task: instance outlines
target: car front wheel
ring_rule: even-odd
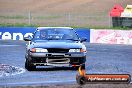
[[[25,68],[29,71],[34,71],[36,68],[36,66],[32,65],[30,61],[26,59],[25,66]]]

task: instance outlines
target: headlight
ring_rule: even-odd
[[[39,48],[33,48],[29,51],[34,52],[48,52],[47,49]]]
[[[86,50],[84,49],[70,49],[69,52],[86,52]]]

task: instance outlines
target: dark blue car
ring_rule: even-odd
[[[25,54],[26,59],[25,64],[25,68],[30,71],[36,69],[36,66],[55,66],[59,67],[62,66],[67,67],[71,67],[78,68],[80,65],[85,64],[86,60],[86,48],[84,44],[82,42],[86,41],[86,38],[79,38],[77,34],[73,28],[67,27],[38,27],[34,33],[32,38],[28,37],[24,38],[25,41],[29,41],[28,46],[27,44],[26,56]]]

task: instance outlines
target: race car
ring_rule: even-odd
[[[84,42],[88,39],[84,38],[79,38],[78,34],[76,32],[73,28],[69,27],[38,27],[34,33],[33,34],[32,38],[30,37],[25,37],[24,40],[29,42],[27,45],[26,49],[25,62],[25,68],[29,71],[35,70],[36,68],[36,66],[43,66],[68,67],[73,67],[77,69],[81,64],[85,64],[86,60],[86,48],[84,44],[82,43]]]

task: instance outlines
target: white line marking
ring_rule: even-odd
[[[21,46],[19,45],[0,45],[0,47],[4,47],[13,46]]]

